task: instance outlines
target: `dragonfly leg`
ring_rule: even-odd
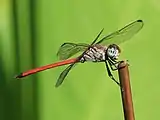
[[[118,69],[118,64],[122,61],[117,61],[109,59],[108,58],[108,62],[112,70],[114,71]],[[113,68],[113,66],[114,66],[114,67]]]
[[[115,83],[116,81],[116,84],[120,86],[120,84],[114,77],[111,72],[107,63],[107,61],[105,61],[106,66],[109,78],[110,77]]]
[[[115,71],[119,68],[115,65],[117,64],[115,64],[109,60],[108,62],[112,71]],[[113,66],[114,66],[114,67],[113,68]]]
[[[108,60],[109,64],[112,70],[114,71],[118,69],[118,65],[122,62],[124,61],[117,61],[109,59]],[[129,66],[128,60],[125,61],[128,63]],[[115,68],[113,68],[114,65]]]

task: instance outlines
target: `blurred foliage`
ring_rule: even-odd
[[[103,63],[96,64],[94,63],[90,63],[78,65],[73,69],[67,77],[62,86],[55,88],[54,85],[60,73],[65,67],[61,67],[43,72],[27,77],[22,80],[17,80],[13,78],[19,72],[39,66],[58,61],[56,54],[59,46],[65,42],[83,43],[91,43],[102,28],[105,28],[103,35],[110,33],[137,19],[141,19],[144,20],[144,27],[132,40],[121,45],[122,51],[121,59],[128,59],[130,63],[130,72],[135,112],[136,119],[147,120],[156,120],[160,119],[159,114],[160,101],[159,78],[159,63],[160,59],[159,54],[160,43],[159,41],[160,37],[158,33],[160,24],[160,2],[157,0],[140,1],[136,0],[120,1],[114,0],[94,0],[82,1],[70,0],[68,1],[64,0],[60,1],[44,0],[1,0],[0,3],[0,83],[0,120],[65,120],[104,120],[108,119],[113,120],[123,120],[123,114],[119,89],[117,85],[111,81],[107,75],[105,67]]]

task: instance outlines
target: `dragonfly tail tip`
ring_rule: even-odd
[[[13,77],[18,79],[23,77],[22,73],[20,73],[21,74],[14,76],[16,77]]]

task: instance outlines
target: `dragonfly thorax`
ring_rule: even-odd
[[[94,62],[98,62],[105,61],[106,58],[105,55],[107,48],[107,47],[99,45],[95,44],[97,45],[95,45],[91,47],[85,52],[83,56],[80,60],[80,62],[90,61]]]
[[[121,52],[119,46],[115,44],[110,44],[112,45],[109,45],[106,51],[106,59],[108,57],[115,60],[118,59],[120,52]]]

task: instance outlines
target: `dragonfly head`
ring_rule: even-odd
[[[117,60],[121,51],[118,45],[114,44],[110,44],[112,45],[109,45],[106,51],[106,57],[108,57],[112,59]]]

